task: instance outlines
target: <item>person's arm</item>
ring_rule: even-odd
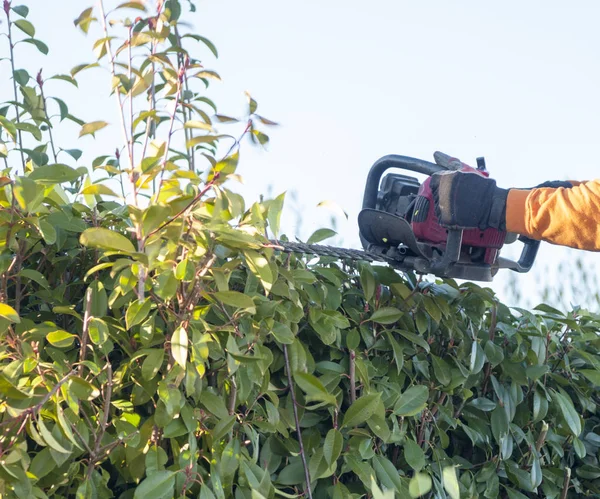
[[[563,246],[592,251],[600,251],[600,180],[574,182],[573,188],[536,188],[529,190],[510,189],[508,193],[506,211],[506,230],[536,239]]]
[[[505,189],[497,187],[496,181],[473,172],[451,171],[444,171],[432,175],[430,183],[434,201],[436,214],[440,224],[445,227],[467,229],[478,228],[482,230],[490,228],[515,233],[554,244],[591,251],[600,251],[600,179],[580,182],[558,181],[551,181],[532,188],[518,189]]]

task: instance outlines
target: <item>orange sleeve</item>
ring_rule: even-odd
[[[545,241],[554,244],[592,251],[600,251],[600,179],[591,181],[575,182],[573,188],[536,188],[529,190],[510,189],[508,194],[507,203],[506,219],[507,231],[527,236],[533,239]]]

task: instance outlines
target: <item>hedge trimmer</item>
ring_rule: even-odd
[[[459,160],[437,151],[434,155],[435,163],[404,156],[394,155],[385,156],[375,162],[368,175],[364,194],[362,210],[358,217],[360,237],[364,251],[305,243],[274,241],[277,247],[285,252],[329,256],[347,260],[384,262],[401,271],[414,271],[421,274],[432,274],[439,277],[491,282],[499,269],[508,269],[524,274],[531,269],[538,251],[540,242],[521,236],[524,246],[518,262],[500,256],[500,251],[504,244],[511,244],[517,240],[517,235],[493,229],[480,230],[476,229],[463,230],[447,229],[438,223],[428,177],[421,185],[416,178],[396,173],[389,173],[381,180],[384,173],[391,168],[423,174],[429,177],[435,173],[444,170],[469,171],[488,177],[484,158],[477,158],[477,168],[470,167]]]

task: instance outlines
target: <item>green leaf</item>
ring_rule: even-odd
[[[228,137],[225,135],[205,135],[193,137],[186,142],[186,149],[193,149],[196,145],[202,144],[213,143],[224,137]]]
[[[337,232],[331,229],[327,228],[322,228],[316,230],[307,240],[307,244],[315,244],[335,236]]]
[[[431,477],[427,474],[422,472],[417,472],[411,479],[409,483],[409,493],[412,498],[416,498],[421,497],[425,495],[431,490],[432,486],[432,481]]]
[[[249,268],[260,280],[266,291],[269,292],[274,282],[274,277],[267,259],[259,253],[251,250],[243,251]]]
[[[39,141],[42,137],[41,131],[36,125],[29,123],[18,123],[14,126],[19,130],[24,131],[30,133],[34,138],[35,139]]]
[[[20,323],[20,318],[16,311],[10,306],[4,303],[0,303],[0,317],[9,321],[13,323]]]
[[[200,402],[210,413],[214,415],[218,418],[223,420],[229,418],[230,415],[228,411],[223,398],[207,390],[203,390],[200,397]]]
[[[480,372],[484,365],[486,359],[485,354],[481,345],[478,341],[473,341],[471,351],[470,364],[470,368],[471,374],[476,374]]]
[[[116,7],[115,10],[118,9],[122,9],[127,8],[144,12],[146,12],[146,8],[142,2],[138,1],[129,1],[121,4]]]
[[[89,382],[78,376],[72,376],[69,380],[69,387],[78,399],[83,400],[93,400],[100,395],[100,391],[93,385]]]
[[[444,488],[450,497],[452,499],[460,499],[460,491],[459,484],[457,479],[455,467],[453,466],[447,466],[443,468],[442,476]]]
[[[188,352],[188,337],[186,329],[183,327],[178,327],[174,332],[171,339],[171,350],[173,357],[178,364],[185,369],[187,360]]]
[[[507,413],[504,407],[499,404],[491,413],[491,425],[492,433],[499,444],[501,440],[508,432],[509,428],[509,422]]]
[[[143,379],[150,380],[154,378],[158,372],[164,360],[165,353],[164,349],[160,348],[152,349],[143,362],[141,370]]]
[[[271,201],[269,205],[267,216],[268,224],[274,237],[277,238],[279,237],[280,224],[281,216],[283,208],[285,196],[285,192],[284,192]]]
[[[557,405],[567,425],[573,436],[578,437],[581,433],[582,429],[580,416],[576,410],[570,397],[551,389],[551,395],[554,401]]]
[[[11,10],[16,13],[20,16],[24,18],[28,16],[29,12],[29,8],[27,6],[23,5],[17,5],[19,6],[15,6],[11,7]]]
[[[347,427],[352,428],[357,426],[367,421],[375,412],[377,408],[377,404],[381,396],[381,393],[373,393],[364,395],[357,399],[348,409],[344,415],[343,422],[341,428]]]
[[[334,396],[330,394],[320,380],[314,376],[310,374],[302,372],[294,372],[294,378],[299,387],[307,394],[306,398],[307,402],[320,401],[335,405],[336,405],[336,400]]]
[[[30,280],[35,282],[44,288],[48,290],[50,286],[45,276],[39,272],[33,269],[25,268],[20,271],[20,275]]]
[[[212,128],[211,124],[196,120],[192,120],[185,122],[184,127],[184,128],[201,129],[210,131],[213,129]]]
[[[46,165],[35,168],[28,176],[28,178],[41,182],[52,184],[58,184],[66,182],[72,182],[83,176],[82,171],[76,170],[64,164],[55,164],[51,165]]]
[[[371,316],[369,320],[382,324],[392,324],[396,322],[404,315],[402,311],[396,308],[390,307],[382,307],[375,311]]]
[[[392,333],[388,331],[387,333],[387,337],[392,347],[395,366],[396,364],[397,373],[400,374],[404,364],[404,354],[401,345],[397,342]]]
[[[421,412],[426,406],[429,395],[429,389],[423,385],[409,387],[405,392],[401,394],[394,407],[393,413],[398,416],[412,416]]]
[[[336,462],[340,455],[342,450],[343,444],[343,437],[341,433],[336,429],[332,428],[328,432],[326,436],[323,448],[323,455],[328,465],[331,466]]]
[[[82,190],[80,194],[85,195],[106,195],[116,197],[120,196],[107,186],[103,184],[93,184],[86,187]]]
[[[125,318],[126,322],[126,328],[129,329],[138,324],[144,321],[148,315],[150,311],[152,306],[152,302],[150,298],[146,298],[143,301],[137,300],[131,303],[128,308],[126,312]]]
[[[13,74],[14,80],[21,86],[26,86],[30,78],[29,74],[26,70],[20,69],[19,70],[15,70]]]
[[[65,448],[56,440],[52,434],[44,424],[42,416],[39,416],[37,421],[40,434],[48,446],[58,452],[64,454],[70,454],[71,452]]]
[[[103,121],[93,121],[95,122],[90,122],[83,125],[78,136],[82,137],[86,135],[90,135],[95,136],[96,132],[108,126],[108,123]]]
[[[161,470],[153,473],[147,477],[135,488],[134,499],[146,499],[150,497],[154,499],[172,499],[175,495],[176,471]]]
[[[584,376],[595,386],[600,386],[600,372],[594,369],[581,369],[577,371]]]
[[[279,343],[286,344],[290,344],[294,343],[295,338],[294,334],[288,325],[279,322],[275,322],[271,330],[271,332],[275,338]]]
[[[1,115],[0,116],[0,127],[4,129],[13,140],[16,140],[17,133],[17,129],[14,123],[5,117]]]
[[[62,330],[57,330],[51,332],[47,334],[46,338],[49,343],[58,348],[67,348],[72,346],[77,336],[66,331]]]
[[[245,294],[235,291],[220,291],[214,293],[215,298],[227,305],[242,309],[248,310],[251,314],[256,313],[256,309],[255,304],[252,298]]]
[[[27,38],[29,39],[24,39],[23,42],[33,44],[42,54],[46,55],[49,53],[49,49],[47,45],[43,42],[40,40],[33,38]]]
[[[420,446],[413,440],[407,438],[404,443],[404,456],[406,461],[412,469],[418,472],[424,468],[425,464],[425,456],[424,452]]]
[[[24,19],[15,20],[13,24],[26,34],[31,37],[34,37],[36,32],[34,27],[32,23]]]
[[[432,362],[435,376],[440,383],[445,386],[449,384],[452,379],[452,375],[451,371],[450,366],[446,361],[441,358],[434,355],[431,355]]]
[[[123,235],[108,229],[99,227],[93,227],[85,230],[80,237],[80,243],[85,246],[98,248],[108,250],[116,251],[124,253],[134,253],[135,249],[132,243]]]
[[[76,80],[69,75],[59,74],[51,77],[49,80],[55,79],[65,81],[75,86],[76,87],[78,87],[78,84]]]
[[[101,346],[108,340],[109,334],[109,329],[107,324],[102,319],[95,317],[91,317],[89,323],[89,335],[92,342],[97,345]]]

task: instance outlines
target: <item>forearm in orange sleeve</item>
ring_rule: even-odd
[[[506,223],[507,231],[527,236],[537,240],[542,240],[554,244],[592,251],[600,251],[600,179],[591,181],[573,182],[573,188],[536,188],[528,190],[510,189],[507,200]]]

